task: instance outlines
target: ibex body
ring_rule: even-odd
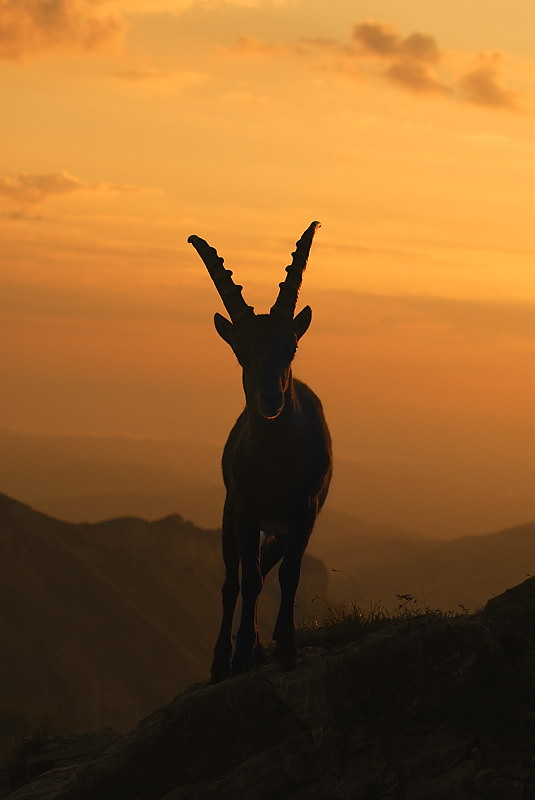
[[[246,671],[263,659],[256,622],[257,601],[265,575],[282,559],[279,573],[281,604],[273,635],[276,642],[276,657],[284,668],[295,667],[296,655],[293,612],[302,558],[318,513],[326,498],[332,471],[331,444],[320,401],[306,385],[292,377],[291,366],[299,341],[311,322],[311,309],[307,306],[294,318],[297,297],[317,223],[312,223],[298,243],[276,302],[268,315],[256,315],[242,298],[241,287],[235,284],[215,250],[196,235],[189,238],[204,262],[220,294],[232,321],[216,313],[215,325],[220,336],[230,345],[242,367],[246,406],[230,433],[223,455],[223,476],[227,491],[222,524],[223,555],[226,572],[222,593],[223,616],[212,665],[212,681],[219,681],[229,676],[232,651],[231,636],[233,616],[240,588],[239,569],[241,564],[242,613],[232,664],[232,675]],[[260,548],[260,531],[265,538]]]

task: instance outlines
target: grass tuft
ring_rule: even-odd
[[[447,611],[420,606],[416,598],[410,594],[396,594],[399,602],[396,608],[392,611],[379,602],[371,605],[368,609],[364,609],[355,601],[347,603],[329,603],[325,598],[316,596],[312,602],[319,600],[324,604],[321,614],[312,614],[310,620],[296,632],[298,645],[302,647],[309,646],[317,646],[329,649],[337,645],[357,640],[382,628],[417,617],[426,618],[452,618],[470,613],[464,606],[460,606],[458,611]]]

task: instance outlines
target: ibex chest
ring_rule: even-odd
[[[272,521],[285,522],[302,514],[307,509],[323,503],[329,483],[331,468],[331,454],[330,439],[319,401],[309,388],[298,381],[294,381],[295,396],[292,407],[286,406],[280,417],[272,421],[261,421],[246,409],[241,414],[231,432],[223,456],[223,472],[231,506],[245,510],[248,516],[258,521]]]
[[[228,488],[235,494],[237,500],[247,506],[254,508],[262,520],[273,520],[286,521],[296,505],[305,500],[310,491],[313,481],[310,473],[311,459],[305,442],[296,437],[280,440],[275,437],[260,448],[245,437],[234,450],[225,471]]]
[[[251,447],[239,448],[233,457],[233,472],[240,484],[260,484],[264,490],[277,490],[288,489],[301,482],[306,474],[308,457],[306,443],[296,440],[280,442],[276,441],[268,442],[263,448]]]

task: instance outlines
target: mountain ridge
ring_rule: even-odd
[[[56,520],[4,495],[0,497],[0,557],[4,566],[0,589],[0,631],[2,635],[2,657],[0,661],[0,745],[16,734],[43,722],[55,730],[68,732],[107,724],[124,731],[149,710],[175,695],[179,689],[208,674],[212,648],[218,630],[223,569],[218,531],[202,531],[176,514],[153,523],[130,517],[93,524],[71,524]],[[327,574],[320,561],[309,556],[305,557],[300,601],[306,605],[315,594],[326,594]],[[266,585],[260,612],[263,636],[272,632],[278,604],[277,576]]]

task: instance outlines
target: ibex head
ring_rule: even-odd
[[[283,410],[285,393],[289,387],[291,376],[291,364],[297,348],[297,342],[310,326],[312,309],[308,305],[294,317],[298,294],[313,238],[319,223],[313,221],[296,244],[296,249],[292,255],[292,262],[286,269],[287,275],[285,280],[279,284],[279,294],[269,314],[256,315],[253,308],[247,305],[241,294],[243,287],[234,283],[231,271],[224,268],[224,261],[206,241],[194,235],[187,239],[193,245],[206,266],[230,316],[230,321],[217,312],[214,321],[217,332],[231,347],[243,369],[244,386],[248,403],[255,403],[260,415],[267,419],[276,419]]]

